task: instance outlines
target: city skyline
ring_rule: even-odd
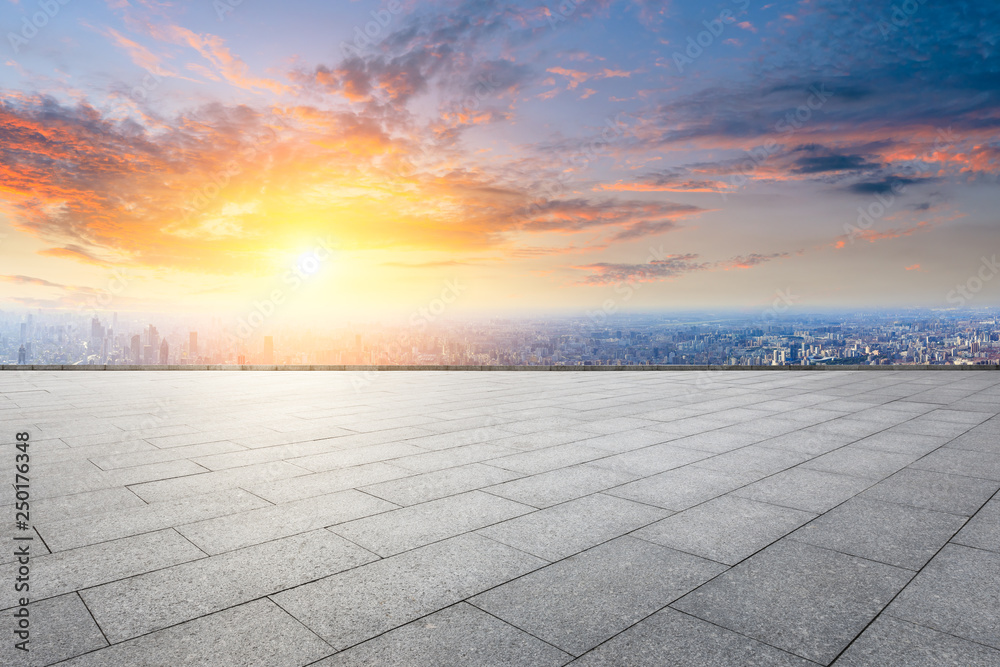
[[[780,303],[753,316],[731,313],[608,315],[596,312],[583,317],[545,318],[443,319],[416,323],[354,322],[331,328],[308,326],[271,326],[258,332],[243,332],[226,324],[222,318],[193,318],[130,314],[0,313],[0,365],[181,366],[259,365],[300,366],[699,366],[922,365],[1000,365],[1000,308],[966,312],[920,311],[837,313],[791,312]]]
[[[339,323],[383,316],[408,320],[441,302],[448,317],[572,315],[731,308],[759,312],[784,297],[805,310],[888,308],[982,308],[1000,305],[1000,265],[996,257],[1000,124],[1000,6],[985,1],[953,6],[914,1],[867,4],[837,0],[672,2],[643,0],[459,1],[367,0],[333,5],[305,0],[269,5],[222,0],[182,5],[153,0],[94,3],[23,0],[0,6],[0,156],[0,308],[214,315],[233,327],[264,309],[269,328],[294,322]]]

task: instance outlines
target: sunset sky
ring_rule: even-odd
[[[106,293],[108,310],[237,313],[278,290],[294,312],[346,316],[410,312],[458,283],[454,312],[552,312],[596,310],[610,300],[623,309],[761,308],[783,293],[806,307],[896,306],[954,307],[947,294],[979,275],[981,286],[967,306],[1000,303],[1000,267],[989,263],[1000,250],[1000,6],[996,1],[938,2],[915,0],[761,2],[741,0],[300,1],[0,0],[0,307],[73,307]]]

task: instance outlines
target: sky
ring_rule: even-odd
[[[344,318],[406,314],[429,303],[446,302],[453,313],[545,313],[718,308],[759,309],[777,302],[809,308],[990,306],[1000,304],[1000,187],[1000,5],[993,0],[942,2],[915,0],[759,2],[755,0],[362,0],[265,2],[261,0],[0,0],[0,306],[232,314],[262,305],[304,317]]]

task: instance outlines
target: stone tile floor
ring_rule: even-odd
[[[310,665],[598,666],[895,665],[1000,666],[1000,373],[877,370],[861,372],[0,372],[2,564],[0,665],[187,665],[287,667]],[[33,536],[30,566],[30,654],[13,650],[14,536]],[[32,533],[14,528],[14,433],[29,431]]]

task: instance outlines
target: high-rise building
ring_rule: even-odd
[[[27,330],[28,326],[26,322],[22,322],[20,325],[20,343],[25,343],[27,339]]]
[[[25,346],[22,344],[19,349],[18,354],[18,364],[23,365],[27,363],[27,355]]]
[[[159,347],[159,335],[157,330],[155,326],[149,324],[147,332],[147,343],[155,352]]]
[[[169,344],[165,338],[160,345],[159,357],[159,361],[160,365],[168,365],[169,361]]]
[[[264,341],[263,364],[274,364],[273,336],[265,336]]]
[[[142,355],[141,337],[138,335],[133,335],[130,342],[131,344],[131,353],[132,363],[136,365],[141,365],[142,361],[141,355]]]
[[[189,359],[193,362],[197,359],[198,355],[198,336],[197,332],[190,332],[189,337],[189,348],[188,353]]]

